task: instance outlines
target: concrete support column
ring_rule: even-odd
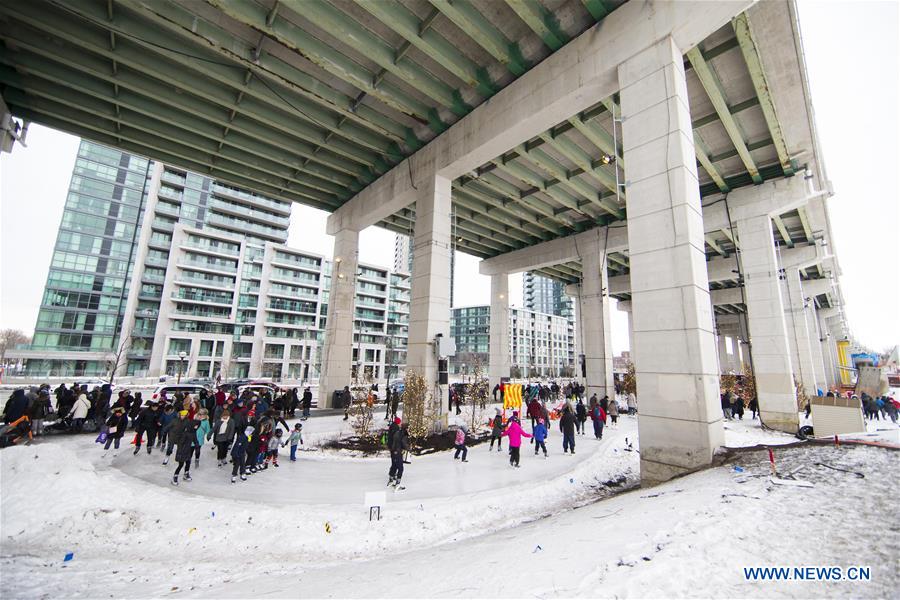
[[[785,320],[789,342],[792,349],[792,362],[795,378],[802,383],[807,396],[814,396],[816,392],[816,383],[812,352],[810,345],[810,337],[805,313],[806,306],[799,269],[787,268],[785,272],[785,282],[787,290],[785,308]]]
[[[794,434],[798,428],[798,416],[796,396],[793,379],[793,370],[774,243],[771,219],[765,214],[738,221],[737,227],[741,248],[741,261],[744,278],[748,317],[748,325],[757,395],[763,422],[769,427]]]
[[[613,370],[610,313],[610,299],[608,293],[607,261],[597,240],[583,250],[582,261],[583,276],[579,298],[579,305],[583,338],[583,352],[585,356],[586,374],[586,393],[589,399],[595,392],[600,399],[607,395],[613,398],[615,394],[613,379]]]
[[[717,351],[720,375],[729,372],[730,368],[727,351],[726,336],[720,333],[717,337]]]
[[[491,275],[490,323],[489,354],[489,383],[491,391],[500,382],[502,378],[510,376],[509,305],[509,278],[507,273]]]
[[[822,390],[823,394],[828,391],[828,385],[825,368],[824,358],[820,341],[821,336],[816,315],[816,309],[811,299],[804,312],[807,325],[815,379],[818,390]]]
[[[671,38],[667,38],[619,65],[618,72],[621,99],[628,202],[628,243],[630,254],[635,366],[640,410],[641,470],[642,484],[657,483],[710,464],[716,448],[725,442],[719,398],[715,339],[706,268],[703,221],[682,51]]]
[[[349,229],[345,229],[335,233],[334,256],[327,311],[327,318],[319,384],[319,407],[332,408],[332,395],[334,390],[342,389],[351,384],[351,372],[356,279],[358,266],[358,250],[359,232]]]
[[[727,346],[731,353],[728,362],[730,370],[738,374],[741,372],[740,353],[740,346],[738,338],[732,334],[728,339]]]
[[[413,243],[413,266],[411,292],[407,370],[412,369],[422,374],[433,393],[441,395],[434,399],[437,408],[444,412],[446,404],[444,397],[446,390],[437,390],[438,366],[434,345],[435,337],[440,334],[449,339],[450,330],[451,182],[448,178],[435,175],[419,186],[417,191],[416,214]]]
[[[836,387],[839,383],[839,376],[837,372],[837,365],[836,354],[832,337],[828,327],[820,312],[816,310],[816,316],[818,328],[820,335],[820,344],[826,376],[826,384],[829,388]]]

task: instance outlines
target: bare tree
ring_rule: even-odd
[[[109,370],[109,377],[108,377],[110,384],[114,383],[114,378],[119,372],[121,368],[127,365],[127,352],[131,345],[132,341],[132,332],[130,329],[129,332],[122,337],[116,352],[112,356],[113,358],[108,362]]]
[[[11,328],[0,331],[0,365],[6,365],[6,354],[7,350],[14,349],[16,345],[30,342],[32,339],[20,330]]]
[[[489,393],[489,383],[484,373],[484,369],[480,358],[476,357],[473,366],[473,381],[466,386],[466,403],[471,409],[471,424],[470,429],[474,434],[483,424],[487,400]]]

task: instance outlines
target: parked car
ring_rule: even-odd
[[[192,384],[188,383],[176,384],[164,384],[157,386],[152,395],[151,401],[159,401],[163,392],[165,392],[167,398],[171,398],[177,392],[185,393],[193,395],[199,394],[203,389],[211,393],[212,391],[209,386],[201,384]]]
[[[87,387],[88,391],[92,390],[96,387],[102,387],[109,384],[108,380],[97,378],[77,378],[74,380],[74,384],[81,387]],[[112,385],[112,390],[115,392],[116,386]]]
[[[282,392],[282,388],[270,382],[254,382],[239,386],[236,393],[239,397],[247,390],[256,395],[261,395],[267,392],[271,393],[273,397],[277,394]]]

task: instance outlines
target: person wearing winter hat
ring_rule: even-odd
[[[545,442],[547,435],[547,425],[546,425],[543,417],[539,417],[533,430],[533,434],[535,442],[535,449],[534,454],[538,456],[539,450],[543,450],[544,457],[548,456]]]
[[[162,463],[163,465],[167,465],[172,454],[175,446],[182,437],[185,429],[189,429],[193,430],[191,423],[188,419],[189,412],[186,410],[180,410],[178,413],[178,418],[172,422],[168,432],[168,444],[166,448],[166,455]]]
[[[202,421],[198,419],[191,420],[185,419],[182,423],[187,424],[180,429],[175,441],[176,441],[177,449],[175,456],[177,462],[177,466],[173,476],[172,484],[177,486],[179,474],[184,467],[184,481],[191,481],[190,471],[191,459],[198,444],[198,429]]]
[[[296,453],[298,444],[303,444],[302,433],[302,423],[296,423],[293,430],[290,435],[288,441],[284,442],[283,447],[290,444],[290,462],[296,462]]]
[[[220,419],[215,423],[214,442],[217,448],[217,454],[218,466],[221,467],[226,464],[226,458],[229,447],[234,437],[235,429],[234,421],[231,418],[230,410],[226,409],[221,411]]]
[[[454,459],[460,459],[460,453],[462,453],[462,462],[467,462],[467,449],[465,444],[467,431],[464,424],[460,424],[457,428],[455,439],[455,452]]]
[[[268,468],[268,464],[272,462],[276,468],[279,467],[278,460],[278,449],[281,444],[281,439],[283,434],[283,430],[279,428],[274,430],[274,435],[271,436],[268,441],[264,468]]]
[[[491,426],[491,437],[489,451],[493,451],[494,441],[496,440],[499,453],[502,449],[502,439],[503,423],[500,408],[495,408],[496,413],[490,424]]]
[[[530,438],[533,436],[523,430],[518,418],[518,412],[514,410],[513,416],[510,420],[505,431],[501,435],[509,437],[510,459],[510,466],[519,467],[521,441],[523,436]]]
[[[245,465],[246,461],[247,451],[250,439],[254,432],[254,428],[248,426],[242,431],[237,431],[234,444],[231,450],[231,454],[233,466],[232,473],[231,482],[235,484],[238,474],[242,481],[246,481]]]
[[[107,436],[103,456],[105,457],[110,446],[114,444],[114,452],[113,456],[115,457],[119,448],[121,440],[127,428],[127,418],[124,407],[118,406],[113,409],[112,413],[106,421],[107,431]]]
[[[208,419],[208,410],[205,408],[200,408],[195,416],[194,421],[198,422],[195,428],[197,435],[197,443],[195,447],[195,468],[199,467],[199,461],[203,444],[212,437],[212,428]]]

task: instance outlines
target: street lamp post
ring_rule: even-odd
[[[184,351],[178,352],[179,364],[179,370],[177,379],[177,383],[180,384],[181,377],[182,377],[184,361],[188,354]]]

